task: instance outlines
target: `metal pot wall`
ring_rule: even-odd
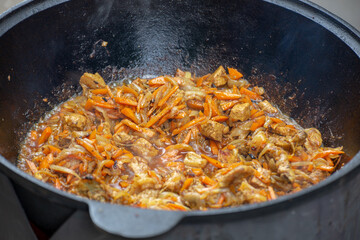
[[[121,1],[81,0],[39,0],[26,2],[0,16],[0,169],[16,183],[16,190],[30,220],[50,233],[57,227],[76,209],[88,209],[92,220],[97,226],[109,233],[129,238],[146,237],[193,239],[217,238],[226,239],[360,239],[360,190],[357,186],[360,181],[360,126],[358,122],[360,117],[360,34],[346,23],[316,6],[305,1],[285,0],[198,1],[130,0]],[[202,212],[196,211],[187,213],[138,209],[95,202],[62,192],[25,174],[14,166],[20,143],[29,127],[54,106],[79,91],[76,84],[83,71],[101,72],[108,81],[139,76],[143,77],[161,74],[171,74],[178,68],[187,69],[200,75],[214,70],[219,64],[239,68],[250,80],[264,85],[275,103],[305,127],[317,127],[322,131],[327,145],[343,145],[346,152],[355,157],[330,177],[317,185],[297,193],[264,203]],[[100,47],[102,40],[109,43],[107,48]],[[43,98],[50,99],[46,104]]]

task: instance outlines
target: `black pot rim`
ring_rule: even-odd
[[[262,1],[270,3],[297,13],[319,24],[331,32],[346,44],[360,57],[360,32],[345,21],[317,5],[306,0],[264,0]],[[341,180],[346,176],[356,171],[360,171],[360,152],[358,152],[349,163],[326,179],[315,185],[293,194],[282,196],[274,200],[261,203],[252,204],[231,208],[227,208],[205,211],[193,211],[185,213],[179,212],[177,213],[186,216],[205,216],[220,215],[234,213],[243,213],[278,206],[283,203],[288,202],[298,202],[305,198],[309,198],[313,195],[322,191],[327,187]],[[95,203],[95,201],[87,199],[65,192],[59,190],[29,175],[18,168],[0,155],[0,169],[16,182],[26,182],[35,187],[39,187],[52,194],[61,197],[61,201],[57,200],[58,203],[71,207],[85,208]],[[37,13],[60,4],[70,1],[70,0],[27,0],[0,14],[0,37],[20,22]],[[158,210],[151,210],[143,209],[143,211],[160,211]],[[119,207],[132,208],[132,207],[119,205]],[[36,6],[37,12],[31,10]],[[104,205],[111,205],[108,203],[103,203]]]

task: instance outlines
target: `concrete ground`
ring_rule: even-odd
[[[337,15],[352,25],[360,31],[360,0],[310,0],[313,2],[323,7],[333,13]],[[11,7],[20,2],[22,1],[20,0],[0,0],[0,13],[1,13]]]

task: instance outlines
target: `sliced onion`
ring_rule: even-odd
[[[81,178],[74,170],[64,167],[56,165],[50,165],[50,167],[49,168],[55,171],[62,173],[69,174],[73,175],[78,178],[81,179]]]

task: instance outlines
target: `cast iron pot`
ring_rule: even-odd
[[[248,239],[360,239],[359,227],[360,221],[360,156],[358,152],[360,145],[360,89],[360,34],[346,23],[317,6],[306,1],[284,0],[218,0],[204,1],[126,0],[122,1],[80,0],[39,0],[25,2],[0,16],[0,154],[1,171],[14,181],[18,195],[30,220],[50,233],[77,209],[88,210],[94,224],[108,233],[131,238],[149,237],[190,239],[195,238]],[[99,72],[105,76],[107,81],[140,76],[146,77],[162,74],[172,74],[178,68],[189,70],[200,75],[214,70],[220,65],[239,68],[252,82],[264,84],[275,102],[305,127],[318,127],[323,133],[326,145],[343,145],[345,151],[354,158],[341,169],[324,181],[303,191],[268,202],[231,208],[200,212],[154,211],[101,203],[81,198],[58,190],[27,175],[15,167],[19,146],[27,130],[47,111],[79,90],[77,86],[79,78],[84,71]],[[100,46],[103,40],[109,43],[106,48]]]

